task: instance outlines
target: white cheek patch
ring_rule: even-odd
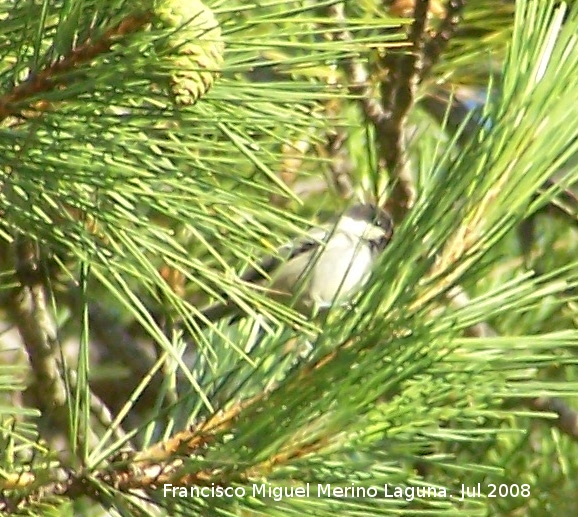
[[[338,225],[338,230],[354,238],[377,242],[388,237],[384,229],[376,225],[363,220],[352,219],[352,218],[345,216],[340,221]]]
[[[338,229],[342,231],[347,234],[360,238],[365,236],[367,232],[372,230],[371,229],[375,226],[363,220],[353,219],[345,215],[338,223]],[[380,228],[376,227],[378,230]]]

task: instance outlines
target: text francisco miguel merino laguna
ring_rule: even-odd
[[[276,501],[292,498],[326,497],[331,498],[374,498],[403,499],[410,502],[415,498],[448,498],[447,489],[443,487],[425,486],[398,486],[385,484],[381,486],[357,486],[353,483],[349,486],[334,486],[330,484],[320,484],[308,483],[301,486],[274,486],[269,483],[257,483],[247,486],[221,486],[213,483],[209,486],[177,486],[169,484],[163,484],[163,497],[184,498],[190,497],[201,498],[242,498],[248,496],[266,498],[271,498]],[[481,497],[480,487],[467,487],[462,485],[460,494],[455,494],[462,500],[466,497]]]

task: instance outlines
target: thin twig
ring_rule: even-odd
[[[343,148],[349,134],[342,128],[335,128],[335,131],[327,135],[328,144],[327,145],[327,150],[331,159],[330,164],[332,183],[335,188],[342,199],[350,199],[353,195],[354,190],[351,177],[352,169],[352,164]]]
[[[414,202],[415,194],[404,138],[404,128],[408,112],[414,102],[417,85],[426,77],[457,30],[465,2],[464,0],[449,0],[448,4],[440,11],[445,13],[437,32],[432,34],[428,31],[427,26],[430,4],[429,0],[413,0],[413,23],[409,32],[410,51],[405,53],[391,52],[384,56],[382,63],[387,72],[387,77],[381,84],[381,98],[386,115],[380,124],[376,126],[377,131],[378,145],[393,184],[392,193],[388,206],[396,219],[401,219]]]
[[[378,100],[374,97],[368,72],[362,63],[358,60],[352,57],[343,59],[342,64],[346,72],[348,79],[348,88],[351,93],[357,97],[366,118],[376,126],[380,124],[386,115],[385,111]],[[343,3],[336,3],[328,7],[328,13],[343,30],[336,33],[336,39],[346,42],[350,42],[354,39],[351,33],[346,27],[346,19],[344,13],[344,7]]]
[[[558,415],[558,419],[553,422],[561,431],[574,439],[578,440],[578,412],[567,405],[562,399],[554,397],[538,397],[530,399],[521,399],[524,404],[537,411],[554,413]],[[465,334],[470,337],[477,337],[481,338],[497,336],[498,334],[490,325],[484,322],[480,322],[466,330]],[[466,307],[470,302],[469,296],[459,285],[448,292],[447,297],[452,305],[458,308]]]
[[[374,94],[369,75],[364,65],[357,59],[351,56],[342,60],[341,64],[347,76],[349,92],[355,96],[367,121],[377,128],[381,127],[385,120],[387,115],[381,104]],[[345,42],[351,42],[354,38],[348,29],[344,12],[344,5],[341,1],[328,7],[328,14],[341,29],[334,34],[335,39]],[[349,176],[342,173],[337,164],[332,170],[335,179],[336,186],[342,189],[343,196],[351,196],[352,188]],[[329,139],[330,150],[338,151],[343,142],[338,132],[334,139]],[[378,150],[383,149],[378,138]]]
[[[554,422],[557,427],[565,434],[578,441],[578,411],[573,409],[566,404],[562,399],[554,397],[540,397],[529,400],[529,405],[531,408],[541,412],[555,413],[558,417]]]
[[[405,148],[404,128],[407,115],[413,103],[415,89],[421,77],[422,59],[427,12],[429,4],[428,0],[420,0],[415,4],[414,21],[409,35],[410,50],[402,53],[391,51],[384,56],[383,63],[388,73],[387,78],[380,84],[381,103],[375,96],[367,70],[359,61],[351,57],[344,59],[342,63],[349,81],[348,87],[350,92],[356,96],[366,118],[375,127],[375,139],[381,165],[387,167],[392,183],[392,193],[388,207],[397,221],[401,220],[415,199],[415,191]],[[346,27],[343,3],[337,3],[328,8],[329,14],[343,30],[336,33],[336,37],[343,41],[352,41],[353,37]]]
[[[461,308],[465,307],[470,303],[470,299],[468,295],[461,286],[457,285],[450,289],[446,295],[446,297],[451,305],[457,308]],[[495,336],[498,334],[496,332],[491,326],[485,322],[480,322],[471,326],[464,332],[467,337],[476,337],[481,338]]]

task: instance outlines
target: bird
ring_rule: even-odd
[[[377,259],[392,239],[394,222],[388,211],[374,204],[364,203],[353,205],[332,223],[312,229],[305,235],[281,247],[275,255],[263,259],[256,268],[250,268],[239,277],[244,282],[267,285],[271,294],[276,300],[293,305],[296,310],[305,314],[327,309],[334,305],[344,305],[362,288],[369,276]],[[224,301],[210,305],[201,310],[201,321],[215,322],[228,316],[242,316],[242,310],[231,300],[225,297]]]

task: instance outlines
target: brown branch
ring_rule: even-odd
[[[418,0],[403,3],[403,9],[412,8],[414,20],[409,33],[410,51],[389,51],[381,61],[387,72],[387,77],[380,85],[381,104],[374,96],[367,71],[361,63],[353,58],[344,59],[342,63],[349,79],[349,91],[357,96],[366,119],[372,123],[376,132],[376,142],[381,164],[387,168],[393,185],[388,207],[397,221],[401,220],[414,201],[415,193],[411,172],[407,157],[404,131],[405,121],[413,103],[417,85],[437,60],[453,34],[460,19],[464,0],[450,0],[448,6],[443,8],[435,1],[432,6],[428,0]],[[328,8],[329,14],[344,29],[336,34],[337,38],[343,41],[352,41],[353,37],[346,27],[343,3],[337,3]],[[426,29],[430,8],[438,15],[444,14],[439,31],[431,38]]]
[[[0,511],[14,511],[42,501],[47,498],[62,497],[76,498],[87,495],[96,501],[100,500],[99,484],[104,483],[119,490],[154,488],[164,483],[173,482],[180,478],[195,479],[196,484],[202,484],[202,480],[217,480],[211,471],[202,471],[194,473],[180,474],[179,470],[183,465],[182,457],[197,452],[216,439],[219,432],[229,429],[239,416],[243,410],[264,399],[269,392],[264,392],[240,402],[227,411],[219,412],[208,419],[184,431],[178,433],[168,440],[159,443],[139,453],[123,453],[120,458],[112,458],[110,463],[117,463],[114,467],[106,468],[89,474],[81,472],[70,472],[62,480],[62,469],[55,469],[52,479],[60,477],[59,481],[50,481],[30,493],[0,500]],[[32,475],[27,478],[31,484],[36,478]],[[26,483],[21,482],[18,486],[21,490]],[[11,488],[4,486],[7,491]]]
[[[409,35],[410,49],[406,52],[387,52],[382,60],[382,64],[387,71],[387,76],[380,86],[381,100],[386,116],[377,129],[377,145],[392,182],[392,192],[387,207],[398,221],[402,219],[414,202],[415,194],[404,138],[404,127],[407,116],[414,101],[415,91],[422,75],[424,43],[429,4],[429,0],[415,0],[413,20]]]
[[[387,8],[388,12],[392,15],[400,17],[411,17],[415,8],[415,0],[382,0],[383,5]],[[429,17],[441,18],[445,15],[446,11],[444,4],[444,0],[431,0],[428,10]]]
[[[165,483],[179,484],[193,483],[201,485],[213,483],[217,484],[230,483],[232,478],[223,479],[225,474],[221,469],[213,470],[207,469],[191,473],[189,469],[181,470],[186,467],[183,458],[194,454],[201,455],[206,447],[217,440],[222,433],[230,431],[245,410],[250,408],[257,412],[263,410],[259,403],[277,404],[277,401],[268,400],[277,386],[273,387],[247,399],[240,401],[227,410],[221,411],[185,430],[177,433],[170,439],[160,442],[140,452],[124,452],[110,459],[108,467],[92,472],[69,472],[63,480],[62,469],[55,469],[49,481],[25,495],[18,494],[11,498],[7,497],[0,501],[0,511],[21,509],[50,498],[59,497],[78,498],[86,495],[96,501],[100,501],[102,483],[122,491],[140,489],[154,489]],[[260,475],[274,466],[311,453],[327,445],[329,440],[310,437],[305,433],[305,440],[296,441],[266,460],[249,468],[246,472],[235,475],[235,480],[245,481],[250,478]],[[317,361],[304,367],[293,379],[294,386],[301,385],[316,371],[339,359],[340,353],[350,347],[353,343],[347,342],[337,349],[327,354]],[[21,489],[28,484],[23,482],[18,486]],[[33,474],[29,479],[34,480]]]
[[[41,411],[46,421],[52,424],[46,427],[66,435],[69,427],[69,417],[67,401],[68,390],[64,379],[66,375],[70,389],[74,390],[79,386],[76,372],[69,370],[65,372],[61,359],[61,352],[59,344],[56,325],[47,306],[45,272],[40,263],[38,246],[28,238],[18,236],[15,247],[16,274],[20,285],[15,291],[12,302],[9,307],[23,342],[34,377],[28,389],[32,396],[34,405]],[[88,400],[91,414],[104,428],[108,428],[114,420],[108,408],[98,396],[90,391]],[[98,438],[90,431],[90,435],[80,438],[96,445]],[[118,438],[125,438],[122,429],[115,428],[113,434]]]
[[[348,91],[355,96],[366,119],[376,128],[381,127],[387,115],[380,102],[375,98],[369,75],[364,65],[358,60],[353,57],[347,57],[342,60],[341,65],[345,71],[348,81]],[[335,33],[335,38],[344,42],[351,42],[355,38],[347,28],[344,10],[344,4],[340,2],[332,5],[327,8],[329,16],[333,18],[341,30]],[[347,174],[342,174],[338,164],[332,170],[336,185],[346,197],[351,194],[352,188]],[[337,133],[336,138],[329,140],[330,149],[333,150],[337,144],[336,151],[341,146],[342,142]],[[378,141],[378,148],[381,148]]]
[[[129,15],[116,26],[108,30],[97,40],[88,40],[77,48],[71,51],[69,55],[53,63],[36,73],[31,73],[29,79],[17,86],[11,91],[0,98],[0,122],[10,116],[22,116],[23,111],[31,106],[22,107],[16,105],[40,93],[51,91],[58,88],[66,88],[67,84],[65,79],[59,79],[58,76],[94,59],[99,55],[108,51],[121,38],[127,35],[138,31],[151,21],[151,13]],[[47,101],[38,101],[33,106],[36,111],[45,111],[51,107]]]
[[[426,0],[414,0],[410,2],[401,2],[396,6],[405,14],[408,8],[413,4],[413,22],[409,35],[410,51],[404,53],[388,52],[381,61],[387,72],[387,77],[381,84],[380,90],[383,107],[386,115],[376,128],[378,149],[391,178],[393,185],[388,207],[396,220],[401,219],[414,202],[415,192],[407,156],[404,128],[408,112],[413,104],[417,87],[438,60],[450,39],[455,33],[462,14],[465,0],[450,0],[443,8],[439,3]],[[438,30],[434,33],[428,28],[428,18],[431,13],[443,17]]]
[[[34,397],[35,404],[43,413],[50,414],[56,412],[66,404],[66,388],[60,372],[59,363],[58,346],[55,323],[50,315],[46,305],[46,297],[43,281],[43,273],[40,268],[37,245],[30,240],[20,236],[16,241],[16,272],[20,285],[15,291],[11,308],[11,312],[27,352],[31,368],[34,374],[34,379],[29,388]],[[65,419],[59,419],[61,424],[66,423]]]
[[[223,480],[219,473],[208,470],[182,475],[179,471],[184,464],[182,458],[186,456],[201,455],[206,447],[213,442],[223,433],[231,430],[243,413],[251,407],[256,413],[264,409],[262,404],[276,404],[270,398],[278,387],[274,385],[268,389],[249,398],[240,401],[227,410],[216,413],[208,419],[174,435],[173,437],[127,458],[130,469],[110,470],[97,474],[99,478],[121,490],[151,488],[167,483],[185,484],[190,483],[202,484],[203,480],[208,483],[213,482],[217,484]],[[273,466],[310,453],[326,445],[328,440],[323,438],[294,443],[292,447],[288,447],[237,477],[242,480],[257,475],[259,469],[269,469]],[[339,359],[342,352],[350,348],[353,342],[345,342],[339,348],[328,353],[315,362],[305,365],[292,380],[295,387],[301,386],[310,379],[312,374]]]
[[[449,0],[446,6],[445,14],[438,30],[425,44],[424,49],[424,63],[421,76],[421,79],[428,75],[432,68],[439,59],[443,51],[452,37],[454,36],[457,31],[458,26],[462,19],[463,11],[465,4],[465,0]]]
[[[415,87],[420,77],[423,55],[425,32],[429,4],[429,0],[416,0],[414,8],[413,21],[409,35],[410,48],[402,52],[396,51],[387,52],[381,60],[388,73],[386,80],[381,83],[380,87],[382,100],[381,101],[386,113],[386,119],[393,125],[400,125],[412,104]]]

